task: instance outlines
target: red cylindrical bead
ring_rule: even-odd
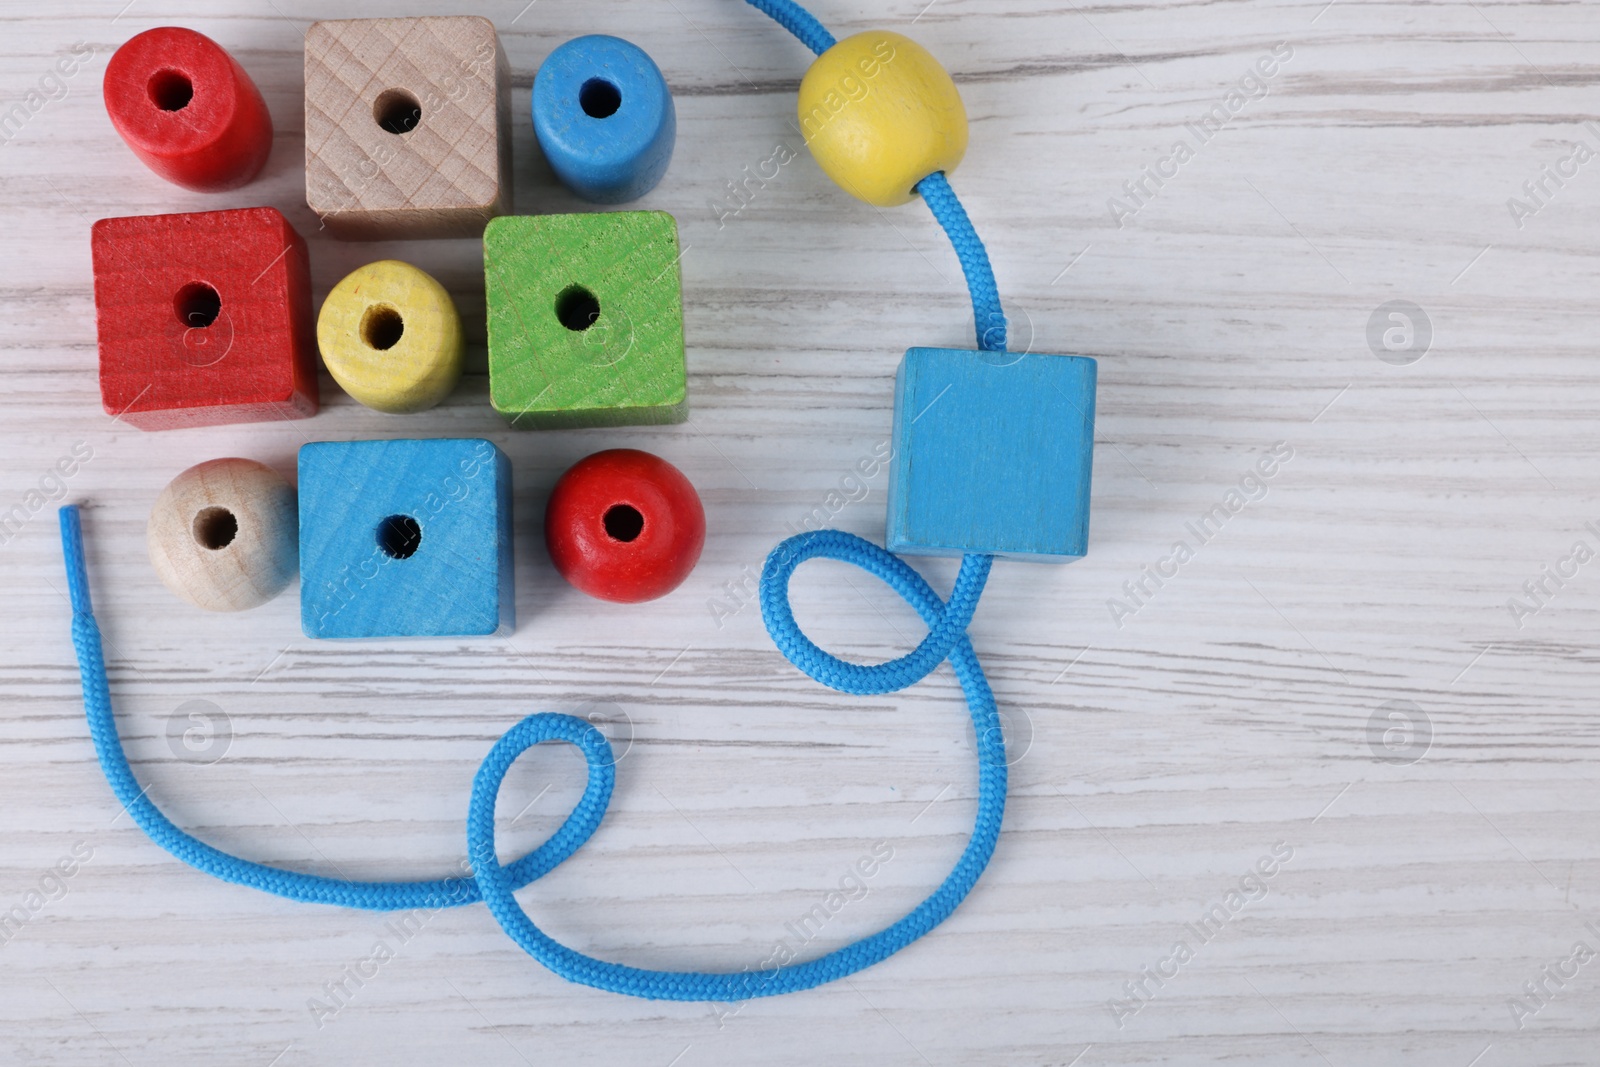
[[[558,572],[575,587],[596,598],[634,604],[663,596],[681,584],[697,564],[705,538],[705,515],[697,492],[680,469],[649,453],[631,449],[613,449],[591,455],[575,464],[559,479],[546,506],[545,531],[548,550]]]
[[[270,154],[273,130],[269,113],[257,86],[224,48],[200,33],[181,27],[161,27],[140,33],[119,47],[108,63],[103,82],[104,101],[115,129],[136,155],[155,172],[173,183],[196,191],[215,192],[243,186],[258,174]]]

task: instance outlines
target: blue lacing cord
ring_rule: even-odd
[[[792,0],[747,0],[751,5],[769,16],[790,32],[815,53],[820,55],[835,45],[836,41],[832,34],[806,9]]]
[[[989,351],[1005,351],[1007,346],[1007,327],[995,280],[985,247],[943,172],[934,172],[920,181],[916,188],[951,241],[962,267],[973,306],[978,348]]]
[[[608,740],[589,723],[568,715],[544,713],[527,716],[497,741],[475,775],[467,823],[468,854],[475,876],[415,881],[363,881],[329,878],[271,867],[219,850],[175,826],[141,788],[128,763],[115,722],[97,623],[92,610],[77,506],[60,508],[60,528],[73,613],[72,626],[90,732],[103,773],[116,797],[150,839],[179,860],[220,879],[300,901],[379,910],[457,906],[483,900],[507,934],[543,965],[564,978],[605,990],[652,999],[734,1001],[801,990],[843,977],[884,959],[940,924],[966,896],[988,864],[1000,833],[1007,786],[1006,753],[994,698],[964,629],[988,575],[990,557],[968,556],[948,605],[904,561],[856,536],[837,531],[810,532],[787,540],[769,558],[760,581],[763,612],[785,655],[809,676],[845,692],[885,692],[915,683],[948,656],[970,706],[979,763],[977,811],[973,833],[956,865],[936,890],[900,920],[875,934],[813,960],[733,973],[686,972],[642,969],[597,959],[560,944],[541,931],[517,904],[513,892],[551,870],[587,841],[604,819],[615,781],[614,756]],[[919,612],[931,634],[911,656],[875,668],[844,663],[813,646],[795,626],[785,596],[789,577],[800,563],[819,556],[854,563],[881,578]],[[530,747],[544,741],[564,741],[578,747],[587,761],[588,783],[581,798],[558,831],[541,846],[507,866],[496,855],[494,813],[502,782],[512,763]]]
[[[936,668],[963,638],[989,573],[993,557],[986,555],[965,555],[947,606],[924,584],[911,581],[915,573],[900,558],[857,536],[832,530],[799,534],[782,542],[769,554],[760,580],[759,595],[764,621],[777,648],[791,663],[818,682],[839,691],[859,695],[883,694],[910,687]],[[910,601],[929,624],[930,632],[914,651],[899,659],[874,666],[856,665],[829,655],[809,640],[797,625],[787,598],[789,578],[801,562],[821,556],[854,565],[881,579]],[[906,590],[917,588],[916,600]]]
[[[181,861],[220,879],[300,901],[375,910],[389,910],[469,904],[481,899],[476,881],[468,876],[419,881],[350,881],[283,870],[237,857],[198,840],[172,823],[138,783],[127,760],[114,719],[98,627],[94,617],[85,568],[79,510],[71,504],[58,511],[73,616],[72,629],[82,683],[87,721],[100,765],[115,796],[136,823],[157,844]],[[597,828],[612,791],[614,771],[608,759],[599,766],[591,756],[588,787],[573,813],[549,840],[505,869],[505,880],[514,887],[525,885],[557,866],[586,841]],[[582,736],[584,752],[610,750],[604,736],[587,723],[564,715],[541,716],[565,720],[574,737]]]
[[[946,623],[951,616],[969,617],[987,575],[989,556],[968,557],[948,607],[916,572],[894,555],[854,535],[832,530],[800,534],[784,542],[768,559],[761,578],[761,599],[767,623],[792,663],[815,679],[847,692],[882,692],[912,684],[948,655],[971,709],[979,761],[977,812],[973,832],[958,862],[937,889],[897,922],[853,944],[799,964],[770,960],[761,968],[735,973],[680,972],[640,969],[595,959],[560,944],[537,928],[515,901],[512,869],[500,865],[494,850],[494,808],[500,785],[512,762],[530,746],[549,739],[575,740],[573,732],[587,725],[563,716],[532,715],[497,741],[475,778],[468,822],[469,855],[487,906],[511,938],[549,969],[574,982],[651,999],[735,1001],[802,990],[844,977],[887,958],[940,924],[967,895],[989,862],[1000,832],[1007,786],[1006,756],[996,704],[967,635]],[[777,604],[785,616],[789,609],[784,599],[788,576],[800,562],[820,556],[854,563],[881,578],[919,612],[932,631],[923,646],[943,647],[931,664],[908,666],[922,651],[890,664],[857,670],[885,670],[905,680],[891,686],[873,679],[867,688],[855,688],[837,668],[853,668],[812,646],[789,619],[785,624],[769,614]]]
[[[846,947],[805,962],[768,961],[760,968],[732,974],[637,969],[587,956],[548,937],[524,913],[512,893],[559,865],[592,836],[607,810],[616,777],[611,745],[591,724],[570,716],[543,712],[525,718],[498,739],[474,776],[467,822],[467,845],[474,876],[414,881],[364,881],[330,878],[274,868],[214,848],[175,826],[137,784],[116,728],[97,623],[93,615],[77,506],[60,509],[60,524],[87,721],[100,765],[113,793],[150,839],[181,861],[218,878],[296,900],[378,910],[456,906],[483,900],[507,934],[539,962],[562,977],[604,990],[652,999],[735,1001],[802,990],[846,976],[884,959],[934,928],[956,909],[986,868],[1001,831],[1007,787],[1006,757],[998,711],[966,631],[989,573],[993,557],[975,554],[964,557],[948,603],[942,600],[916,571],[895,555],[854,535],[832,530],[800,534],[781,543],[768,558],[759,583],[763,619],[777,647],[797,668],[826,686],[852,694],[882,694],[911,686],[948,658],[968,700],[979,764],[977,808],[973,832],[958,862],[936,890],[897,922]],[[871,666],[852,664],[821,650],[797,627],[787,596],[789,579],[800,564],[818,557],[854,564],[882,580],[916,609],[930,630],[915,650],[897,660]],[[529,748],[544,741],[566,741],[583,752],[588,770],[586,790],[560,828],[540,847],[505,866],[496,855],[494,811],[507,769]],[[943,174],[935,172],[917,186],[955,247],[971,291],[980,348],[1005,350],[1005,324],[987,254]],[[806,11],[789,0],[750,0],[820,55],[835,39]]]

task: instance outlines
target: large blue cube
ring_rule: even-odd
[[[476,636],[510,632],[515,625],[512,553],[510,464],[493,443],[479,439],[313,442],[301,447],[298,460],[302,629],[309,638]]]
[[[1097,367],[1093,358],[912,347],[903,358],[896,380],[892,461],[888,494],[887,548],[901,554],[951,556],[977,552],[1044,562],[1066,562],[1082,557],[1087,549]]]

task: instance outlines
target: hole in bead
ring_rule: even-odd
[[[390,305],[378,304],[369,307],[363,315],[360,326],[360,334],[365,344],[374,349],[382,351],[392,348],[401,338],[404,332],[404,321],[399,311]]]
[[[410,132],[420,123],[422,112],[420,102],[410,93],[402,89],[389,89],[380,94],[374,103],[374,118],[378,125],[387,132],[398,135]]]
[[[161,110],[171,112],[183,110],[192,101],[194,90],[190,78],[181,72],[169,69],[163,69],[152,74],[147,83],[147,92],[152,103]]]
[[[580,88],[578,99],[581,108],[588,116],[599,119],[611,116],[619,109],[621,101],[620,90],[616,85],[602,78],[590,78]]]
[[[580,285],[572,285],[562,291],[556,298],[555,311],[558,320],[568,329],[575,332],[589,329],[597,320],[600,314],[600,306],[598,300],[592,292]]]
[[[626,504],[618,504],[608,508],[603,517],[603,525],[608,536],[616,541],[625,543],[634,541],[642,532],[644,521],[642,514],[633,506]]]
[[[407,559],[414,555],[419,548],[422,537],[420,525],[413,516],[399,514],[389,516],[381,521],[377,530],[377,541],[380,549],[390,558],[398,560]]]
[[[214,288],[204,282],[195,282],[184,286],[177,294],[174,301],[174,307],[177,318],[182,325],[189,328],[205,328],[213,324],[220,313],[221,303],[219,294]]]
[[[203,509],[197,513],[193,521],[193,535],[197,543],[210,550],[219,550],[226,547],[235,539],[238,529],[238,523],[234,514],[224,507],[211,506]]]

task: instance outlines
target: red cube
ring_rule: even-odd
[[[263,208],[101,219],[91,228],[102,403],[106,412],[144,430],[309,417],[317,412],[318,396],[308,257],[305,242],[277,209]]]

